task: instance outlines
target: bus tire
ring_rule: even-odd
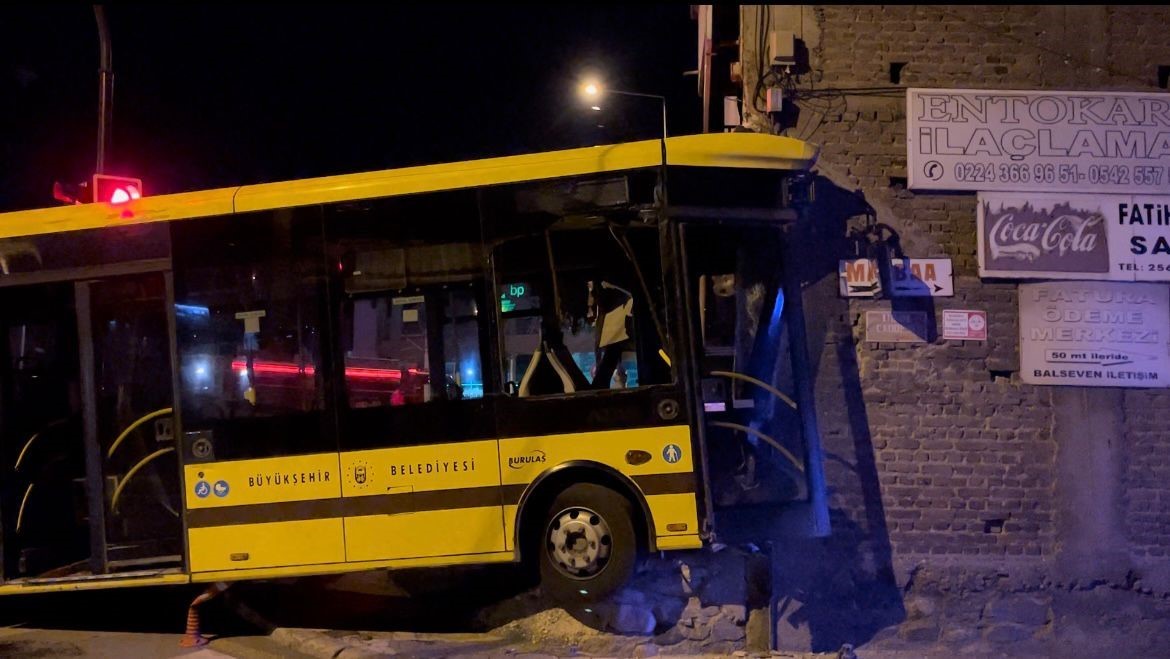
[[[630,578],[635,568],[637,556],[637,538],[633,522],[632,505],[627,498],[611,489],[594,483],[577,483],[560,492],[554,499],[545,516],[538,547],[541,588],[553,601],[564,603],[597,601],[620,589]]]

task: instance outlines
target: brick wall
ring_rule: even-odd
[[[1170,558],[1170,422],[1170,397],[1163,392],[1129,391],[1125,394],[1126,436],[1124,475],[1125,479],[1125,528],[1132,553],[1139,558]]]
[[[928,555],[1049,558],[1060,549],[1057,442],[1053,436],[1052,388],[1023,385],[1018,376],[1016,284],[981,281],[977,273],[974,193],[926,194],[906,191],[905,93],[830,95],[798,103],[800,115],[783,132],[823,146],[818,171],[840,193],[820,202],[813,216],[842,232],[859,222],[832,200],[857,189],[884,223],[896,230],[907,256],[952,258],[957,296],[916,307],[939,315],[943,308],[987,309],[991,340],[986,343],[936,340],[930,345],[904,346],[864,343],[864,311],[890,308],[890,301],[837,300],[834,270],[842,243],[822,248],[821,266],[809,279],[810,349],[817,364],[817,397],[828,461],[826,468],[835,515],[859,526],[868,536],[885,535],[895,557],[909,560]],[[833,6],[771,6],[770,27],[794,32],[808,47],[810,69],[797,81],[800,89],[907,87],[1156,90],[1157,66],[1170,64],[1169,8],[1159,7],[969,6]],[[1130,390],[1124,396],[1121,511],[1129,552],[1137,559],[1170,557],[1170,391]],[[754,88],[759,7],[744,6],[740,15],[746,93]],[[890,63],[903,63],[899,85],[890,82]],[[747,124],[768,131],[766,119],[752,113]]]

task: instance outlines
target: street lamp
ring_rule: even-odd
[[[580,84],[579,91],[582,98],[591,103],[591,108],[595,111],[600,111],[600,106],[596,104],[602,96],[608,94],[644,98],[657,99],[661,104],[662,116],[661,151],[662,185],[663,205],[665,209],[666,202],[666,186],[667,152],[666,142],[668,134],[667,125],[667,114],[666,97],[658,95],[611,89],[604,87],[598,80],[585,80]]]
[[[662,117],[662,131],[660,139],[661,156],[660,169],[660,181],[661,191],[659,220],[665,223],[668,215],[667,184],[667,117],[666,98],[661,95],[648,94],[605,88],[597,79],[586,79],[581,82],[578,90],[581,98],[588,103],[593,111],[600,111],[599,99],[604,95],[609,94],[643,98],[657,99],[661,103]],[[671,367],[671,361],[667,352],[669,341],[664,325],[660,320],[653,304],[650,304],[651,316],[663,346],[659,350],[659,355],[667,365]],[[635,260],[633,264],[638,274],[638,279],[649,304],[653,299]]]

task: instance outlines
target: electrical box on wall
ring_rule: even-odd
[[[767,112],[772,113],[781,112],[783,109],[783,89],[777,87],[767,88]]]
[[[768,36],[768,40],[769,52],[771,56],[771,63],[775,66],[792,66],[796,64],[795,50],[795,36],[792,31],[772,30]]]
[[[735,96],[724,96],[723,107],[723,122],[725,130],[739,127],[742,123],[739,106],[739,99]]]

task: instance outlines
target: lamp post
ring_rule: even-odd
[[[662,129],[660,140],[661,152],[661,164],[662,206],[665,212],[667,194],[666,190],[667,162],[667,139],[668,135],[667,122],[667,109],[666,98],[661,95],[650,94],[605,88],[599,81],[586,81],[580,85],[580,95],[587,100],[594,101],[604,95],[609,94],[642,98],[656,99],[661,103]],[[593,110],[600,110],[599,106],[594,105]]]
[[[662,130],[660,138],[661,159],[660,166],[660,178],[661,190],[659,220],[673,236],[681,228],[672,226],[667,222],[669,213],[667,189],[667,139],[668,135],[666,97],[659,95],[604,88],[601,83],[595,80],[586,80],[579,85],[579,93],[583,100],[595,102],[604,94],[610,94],[658,100],[661,104],[662,118]],[[669,356],[674,353],[664,323],[659,319],[658,312],[650,303],[650,313],[662,343],[658,353],[669,368],[674,369]],[[704,436],[705,432],[700,424],[699,450],[703,464],[708,462],[706,445]],[[648,303],[654,299],[649,290],[636,262],[632,261]],[[706,487],[705,504],[708,514],[709,523],[713,523],[713,504],[710,489]],[[678,259],[682,256],[678,251],[679,242],[672,237],[674,259]],[[688,368],[697,382],[699,374],[695,364],[691,363]],[[596,111],[602,109],[597,105],[592,103],[592,109]],[[688,309],[689,316],[689,304],[683,304]]]
[[[97,143],[96,174],[105,174],[106,153],[109,145],[109,133],[112,116],[113,76],[111,58],[110,38],[102,4],[95,4],[93,7],[99,35],[100,56],[99,73],[99,110]]]

